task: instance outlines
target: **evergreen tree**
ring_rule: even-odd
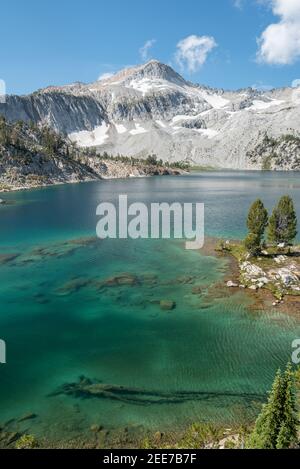
[[[250,208],[248,215],[247,221],[247,225],[249,232],[258,235],[261,241],[263,237],[265,229],[268,223],[268,213],[263,203],[260,199],[257,199]]]
[[[258,255],[260,251],[261,241],[259,235],[253,233],[249,233],[245,239],[244,241],[244,245],[248,252],[253,256],[254,256]]]
[[[295,441],[297,434],[297,423],[293,384],[293,375],[290,364],[283,375],[280,370],[277,373],[267,403],[263,406],[262,411],[257,420],[253,431],[247,443],[247,447],[251,448],[272,449],[276,449],[289,448]]]
[[[268,230],[268,240],[273,243],[284,243],[288,244],[292,242],[295,238],[297,234],[297,218],[292,198],[289,196],[283,196],[280,200],[278,204],[274,209],[269,221]]]
[[[0,145],[6,146],[10,143],[9,134],[9,129],[7,125],[6,120],[4,116],[0,116]]]
[[[264,235],[265,229],[268,223],[268,213],[260,199],[257,199],[251,206],[248,213],[247,221],[247,225],[249,232],[244,242],[245,247],[249,251],[251,255],[255,256],[259,254],[263,237]]]
[[[289,447],[290,443],[296,440],[297,436],[297,425],[298,423],[296,407],[294,385],[294,375],[292,369],[291,364],[288,364],[287,368],[283,376],[283,382],[284,396],[282,413],[283,413],[283,423],[279,432],[277,440],[277,447],[280,446],[283,448],[284,441],[287,441],[286,448]]]
[[[284,423],[281,427],[280,431],[277,438],[276,449],[285,449],[289,448],[290,444],[289,433],[287,426]]]
[[[157,157],[154,153],[153,155],[148,155],[147,159],[146,160],[146,164],[147,164],[155,166],[159,163],[157,161]]]

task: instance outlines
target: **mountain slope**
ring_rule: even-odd
[[[170,67],[157,61],[151,61],[144,65],[123,70],[110,78],[90,84],[77,83],[60,87],[50,87],[27,96],[8,96],[6,105],[0,103],[0,112],[10,121],[21,119],[41,124],[46,124],[58,131],[66,134],[80,146],[95,147],[101,152],[105,151],[113,155],[121,154],[138,157],[144,157],[150,153],[154,153],[165,161],[177,161],[186,160],[192,164],[241,169],[263,169],[263,163],[257,158],[253,157],[253,153],[266,136],[278,138],[285,134],[297,134],[300,130],[300,88],[277,89],[265,92],[249,89],[232,92],[195,85],[185,80]],[[289,152],[283,165],[284,169],[299,169],[295,164],[293,154],[289,162]]]
[[[152,157],[148,157],[148,161],[139,161],[131,159],[121,158],[111,159],[107,156],[97,156],[92,149],[81,149],[73,142],[45,126],[39,127],[33,124],[29,125],[21,121],[14,123],[7,123],[5,119],[0,116],[0,192],[8,190],[36,187],[54,184],[95,180],[103,178],[122,178],[134,176],[159,175],[178,174],[180,170],[164,167]]]

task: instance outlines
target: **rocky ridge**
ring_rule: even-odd
[[[46,127],[39,127],[32,124],[28,125],[21,121],[14,124],[8,124],[4,119],[0,119],[0,192],[38,187],[53,184],[72,183],[102,179],[134,177],[157,175],[179,174],[180,170],[165,167],[153,160],[152,165],[145,161],[139,161],[132,159],[120,157],[114,160],[107,155],[96,155],[94,151],[78,148],[75,143]],[[4,199],[0,199],[0,204],[5,203]]]
[[[250,161],[261,166],[261,169],[266,170],[282,170],[287,169],[296,170],[300,170],[300,137],[291,134],[287,134],[277,138],[271,138],[265,135],[261,143],[260,143],[251,151],[247,155]]]
[[[5,104],[0,104],[0,113],[10,121],[22,120],[48,126],[67,135],[81,147],[95,147],[99,153],[106,152],[115,156],[119,154],[143,158],[150,153],[155,153],[158,157],[170,162],[185,160],[190,164],[216,167],[240,169],[261,169],[268,166],[272,169],[299,170],[299,161],[296,150],[290,145],[288,150],[282,152],[278,147],[278,158],[268,164],[265,154],[260,157],[260,146],[266,135],[273,139],[278,139],[285,135],[297,136],[300,129],[300,88],[287,88],[261,91],[250,88],[236,91],[224,91],[194,84],[184,79],[170,67],[157,61],[153,60],[143,65],[123,70],[108,79],[89,84],[77,83],[65,86],[49,87],[27,96],[8,96]]]

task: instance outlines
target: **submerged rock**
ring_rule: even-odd
[[[69,240],[68,243],[71,244],[78,245],[81,247],[92,245],[96,244],[96,243],[100,242],[100,239],[95,237],[89,236],[86,237],[81,237]]]
[[[138,278],[136,275],[129,273],[123,273],[109,278],[104,281],[102,285],[107,287],[122,286],[133,286],[138,284],[139,283]]]
[[[158,276],[156,274],[150,273],[147,272],[147,273],[142,274],[141,277],[142,282],[147,285],[154,285],[156,284],[158,280]]]
[[[176,282],[180,284],[188,284],[193,282],[194,281],[194,277],[189,275],[183,275],[185,276],[180,276],[176,278]]]
[[[172,310],[176,308],[176,302],[171,300],[161,300],[160,303],[160,308],[163,310],[169,311]]]
[[[0,254],[0,265],[6,264],[12,261],[18,257],[20,255],[18,254]]]
[[[202,288],[199,286],[194,286],[192,289],[192,294],[194,295],[198,295],[202,294]]]
[[[80,279],[74,279],[69,281],[57,290],[59,295],[68,295],[74,293],[78,291],[82,288],[87,286],[90,282],[88,279],[78,278]]]

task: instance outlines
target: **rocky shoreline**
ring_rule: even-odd
[[[225,284],[228,289],[236,290],[243,289],[254,300],[254,304],[250,309],[269,309],[275,308],[284,313],[299,315],[300,309],[300,245],[287,248],[267,248],[257,257],[250,257],[243,247],[241,241],[227,241],[224,243],[219,241],[215,241],[215,249],[218,255],[224,255],[231,259],[232,264],[229,275],[225,277]]]
[[[133,178],[157,176],[166,176],[171,175],[175,176],[186,173],[186,171],[160,166],[124,163],[117,161],[106,161],[96,157],[89,162],[93,171],[86,172],[76,167],[72,173],[68,169],[59,174],[55,172],[52,174],[47,175],[31,172],[27,174],[23,174],[21,168],[14,167],[6,168],[5,174],[0,175],[0,193],[40,188],[55,185],[80,183],[100,180],[111,179]],[[5,200],[1,199],[2,203],[4,204]]]
[[[120,155],[113,158],[106,153],[102,155],[98,154],[95,150],[87,148],[80,148],[66,137],[55,132],[47,127],[40,127],[20,121],[14,124],[8,122],[0,115],[0,192],[4,192],[42,187],[52,185],[82,182],[105,179],[170,175],[177,175],[183,173],[183,168],[175,167],[157,160],[156,155],[149,155],[147,159],[135,159]]]
[[[54,440],[42,437],[37,437],[21,429],[28,428],[29,422],[39,421],[40,416],[35,414],[27,414],[20,417],[4,423],[0,430],[0,449],[125,449],[161,449],[165,448],[208,449],[239,449],[244,446],[244,442],[252,427],[252,423],[241,426],[235,425],[216,425],[209,423],[194,423],[173,431],[147,430],[141,425],[131,425],[112,430],[97,423],[91,425],[85,434],[76,438]]]

